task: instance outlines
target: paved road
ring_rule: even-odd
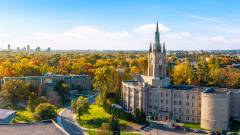
[[[148,131],[141,131],[141,134],[148,135],[208,135],[205,133],[199,133],[187,132],[185,133],[181,131],[174,131],[159,129],[153,129],[153,130],[146,132]]]
[[[91,104],[95,102],[95,99],[96,95],[94,95],[89,97],[88,98],[88,102]]]
[[[83,135],[83,131],[80,127],[75,124],[73,119],[73,115],[71,111],[70,107],[67,108],[58,115],[60,115],[58,119],[58,122],[60,125],[61,126],[71,135]],[[88,97],[89,104],[90,102],[91,104],[95,102],[95,95],[93,96]]]
[[[76,125],[75,124],[73,118],[72,113],[70,108],[68,108],[62,112],[60,118],[61,116],[61,123],[63,128],[71,135],[83,135],[83,132],[81,128]]]
[[[151,126],[149,127],[153,128],[152,130],[148,131],[141,130],[141,133],[145,135],[184,135],[182,134],[187,135],[207,135],[208,133],[203,131],[200,133],[194,133],[189,131],[188,133],[188,131],[184,132],[184,130],[182,128],[178,129],[172,129],[165,127],[164,127],[161,125],[155,124],[153,123],[149,125]]]

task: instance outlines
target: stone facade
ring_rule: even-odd
[[[230,108],[229,110],[230,97],[230,93],[227,91],[226,91],[222,93],[215,92],[207,93],[201,93],[201,105],[202,103],[201,112],[201,127],[205,129],[212,129],[210,128],[219,129],[228,129],[230,114],[229,115]]]
[[[229,125],[229,118],[240,119],[240,90],[221,89],[217,88],[210,90],[206,90],[207,88],[200,87],[187,85],[180,85],[178,86],[170,84],[170,80],[167,76],[166,71],[167,66],[166,55],[165,43],[160,43],[159,33],[157,25],[157,29],[155,33],[155,43],[152,45],[150,42],[150,46],[148,54],[148,76],[140,75],[134,75],[134,79],[131,81],[126,81],[122,82],[122,102],[123,108],[132,113],[137,109],[142,110],[146,115],[150,116],[155,120],[169,120],[185,122],[190,123],[200,123],[202,128],[209,129],[220,129],[227,130]]]
[[[82,75],[66,75],[68,76],[62,75],[51,74],[47,74],[43,76],[34,76],[16,77],[6,77],[2,78],[1,83],[4,83],[9,80],[21,80],[27,82],[25,83],[30,83],[33,87],[39,90],[39,95],[48,95],[48,92],[54,90],[55,87],[58,82],[62,80],[68,84],[71,88],[72,89],[87,90],[91,90],[91,83],[90,78],[89,76],[84,74]]]

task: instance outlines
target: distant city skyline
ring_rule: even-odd
[[[166,42],[166,46],[167,50],[213,50],[240,49],[240,8],[239,10],[240,1],[236,0],[205,0],[187,1],[173,0],[169,1],[161,0],[148,0],[144,1],[134,0],[123,0],[119,1],[113,0],[90,0],[86,1],[80,0],[43,0],[39,1],[29,0],[0,0],[0,49],[7,49],[9,43],[14,50],[18,46],[21,48],[30,45],[32,49],[38,46],[42,48],[52,47],[52,49],[71,50],[147,50],[149,43],[154,40],[153,34],[155,30],[155,25],[158,20],[161,37],[161,42]]]

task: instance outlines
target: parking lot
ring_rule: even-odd
[[[190,135],[205,135],[208,133],[199,133],[187,132],[179,131],[169,130],[157,129],[153,129],[149,131],[144,131],[143,129],[141,133],[145,135],[183,135],[181,134]]]
[[[143,128],[142,127],[141,133],[145,135],[183,135],[181,134],[190,135],[204,135],[209,134],[205,131],[195,130],[186,130],[183,128],[172,128],[164,127],[163,125],[151,124],[150,126]]]

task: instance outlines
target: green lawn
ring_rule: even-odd
[[[108,121],[111,116],[111,115],[104,111],[103,108],[96,105],[90,105],[90,109],[89,109],[88,113],[83,114],[80,118],[80,125],[86,128],[98,128],[100,127],[102,123],[107,122],[108,122]]]
[[[185,123],[184,122],[183,126],[186,127],[193,129],[198,129],[203,130],[200,126],[199,124]]]
[[[140,135],[140,133],[128,132],[121,132],[121,135]]]
[[[16,114],[16,118],[11,122],[14,123],[21,123],[30,122],[34,122],[33,113],[29,111],[23,110],[17,110]]]
[[[79,124],[84,127],[88,129],[96,129],[100,127],[101,127],[102,123],[108,122],[111,117],[111,115],[106,112],[103,108],[98,106],[98,105],[93,104],[91,105],[90,106],[89,111],[81,116],[80,119]],[[133,123],[124,120],[120,120],[120,124],[122,129],[125,129],[126,126],[133,124]],[[121,131],[123,135],[138,135],[138,133],[127,132],[125,131]],[[96,132],[94,131],[90,131],[90,134],[96,134]]]

